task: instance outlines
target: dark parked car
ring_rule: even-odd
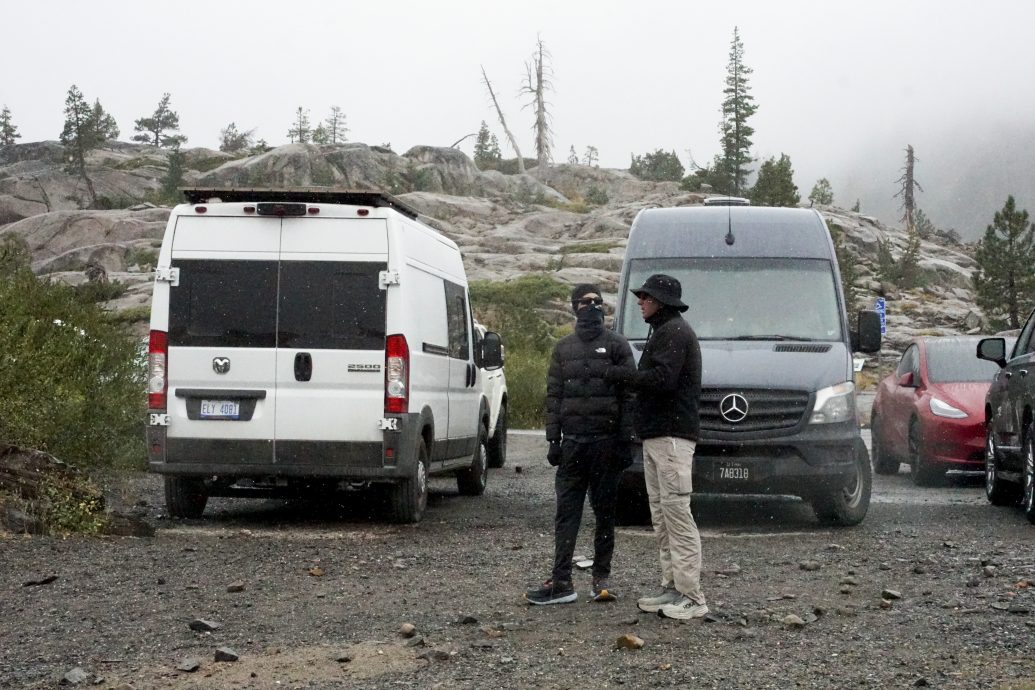
[[[943,480],[947,470],[982,472],[984,468],[985,416],[983,411],[986,393],[997,370],[995,365],[972,357],[980,336],[958,337],[922,337],[914,339],[904,352],[895,371],[883,379],[878,386],[871,413],[872,452],[875,472],[882,474],[897,474],[901,461],[909,464],[913,481],[919,485],[930,485]]]
[[[996,505],[1014,504],[1019,499],[1023,510],[1029,521],[1035,524],[1035,423],[1032,418],[1035,407],[1035,310],[1029,316],[1011,349],[1005,338],[997,337],[982,339],[977,346],[977,357],[996,363],[1000,367],[988,392],[985,407],[986,429],[985,460],[985,488],[989,501]]]

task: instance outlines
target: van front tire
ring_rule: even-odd
[[[472,496],[482,495],[486,489],[487,481],[487,430],[483,427],[480,432],[474,455],[470,467],[463,469],[456,474],[458,490],[461,495]]]
[[[504,466],[506,461],[507,445],[507,409],[506,404],[502,405],[498,414],[496,427],[492,438],[487,444],[487,466],[491,468],[500,468]]]
[[[820,522],[837,526],[853,526],[861,523],[868,511],[872,486],[872,472],[868,453],[862,440],[858,439],[856,443],[854,469],[854,475],[847,485],[834,491],[812,496],[810,500],[815,513]]]
[[[203,479],[192,477],[166,476],[164,482],[166,507],[170,516],[180,518],[201,518],[207,503],[208,495]]]
[[[422,437],[418,442],[416,462],[410,476],[389,487],[388,494],[389,507],[393,521],[406,524],[420,522],[427,507],[428,491],[428,451],[425,441]]]

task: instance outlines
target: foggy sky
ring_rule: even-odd
[[[479,66],[485,66],[523,154],[532,158],[532,112],[519,90],[539,34],[551,54],[554,160],[564,162],[573,144],[580,157],[588,144],[598,148],[602,167],[628,168],[630,156],[660,149],[675,150],[684,164],[707,164],[718,151],[719,109],[733,26],[739,27],[758,111],[749,123],[755,128],[753,155],[761,159],[787,152],[803,199],[819,176],[830,178],[838,205],[850,206],[859,198],[863,210],[890,222],[897,218],[896,187],[907,143],[915,146],[920,161],[916,173],[925,190],[917,201],[938,224],[975,237],[1010,193],[1035,212],[1035,183],[1029,170],[1035,143],[1032,41],[1035,3],[995,0],[977,4],[955,1],[744,1],[736,3],[573,1],[476,2],[468,0],[349,2],[292,1],[140,3],[124,0],[77,2],[0,0],[4,22],[0,103],[9,106],[23,143],[59,137],[67,89],[75,82],[91,102],[98,97],[130,140],[135,119],[151,114],[163,92],[170,92],[189,146],[218,147],[219,130],[232,121],[273,145],[285,144],[295,108],[308,108],[314,125],[336,104],[346,113],[350,140],[373,144],[390,143],[400,153],[417,144],[448,146],[486,122],[512,156],[482,83]],[[968,199],[977,184],[982,200]],[[473,136],[460,146],[470,155]]]

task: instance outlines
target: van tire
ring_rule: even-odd
[[[170,516],[180,518],[201,518],[207,503],[208,496],[203,479],[194,477],[166,476],[164,482],[166,508]]]
[[[461,495],[476,496],[484,494],[487,483],[487,429],[482,425],[472,461],[470,466],[456,473],[458,490]]]
[[[872,415],[870,427],[871,431],[872,462],[875,473],[883,475],[894,475],[898,473],[900,465],[899,460],[888,452],[884,444],[881,439],[881,429],[882,423],[877,415]]]
[[[500,408],[498,415],[494,434],[487,444],[487,466],[491,468],[500,468],[504,466],[506,461],[507,445],[507,407],[504,403]]]
[[[813,495],[810,501],[817,517],[823,523],[838,526],[853,526],[862,522],[868,510],[872,486],[872,473],[869,455],[861,438],[856,440],[855,451],[855,475],[849,486],[843,487],[831,492]]]
[[[407,524],[420,522],[427,507],[428,493],[428,452],[425,440],[421,437],[418,441],[416,460],[411,475],[390,486],[388,490],[388,501],[391,519],[395,522]]]

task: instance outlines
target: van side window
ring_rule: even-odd
[[[467,302],[464,287],[444,280],[447,314],[449,342],[449,356],[458,359],[468,360],[470,355],[468,321],[467,317],[468,313]]]

